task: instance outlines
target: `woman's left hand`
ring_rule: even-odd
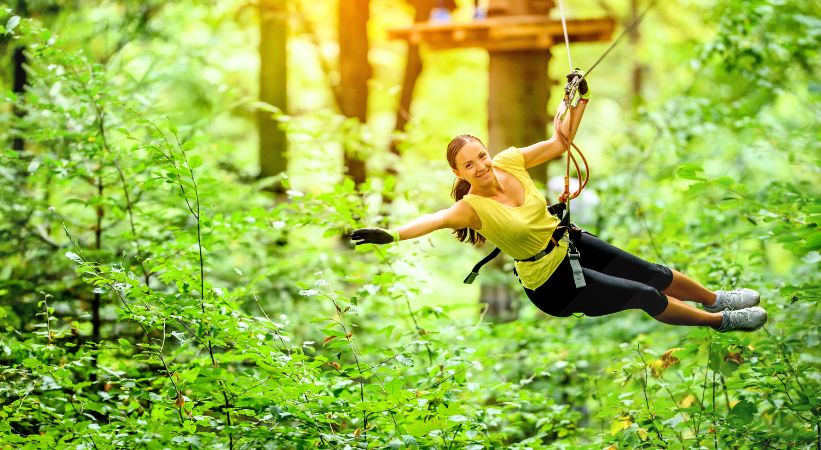
[[[351,239],[354,240],[356,245],[367,244],[386,244],[397,241],[400,239],[397,231],[387,230],[380,228],[363,228],[354,231],[351,235]]]

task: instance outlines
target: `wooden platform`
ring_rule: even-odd
[[[389,38],[406,40],[413,44],[425,43],[431,49],[437,50],[474,47],[484,48],[490,51],[505,51],[545,49],[564,41],[561,21],[551,19],[546,16],[533,16],[522,16],[497,17],[471,22],[423,23],[408,27],[389,30]],[[615,20],[608,18],[567,20],[568,36],[571,43],[576,42],[607,41],[611,39],[615,26]]]

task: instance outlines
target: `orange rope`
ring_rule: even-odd
[[[561,116],[563,112],[569,112],[570,106],[566,106],[566,111],[558,111],[554,119],[554,128],[564,144],[567,152],[566,170],[564,188],[564,192],[560,195],[558,200],[563,203],[567,202],[569,206],[569,200],[576,198],[586,186],[589,180],[589,176],[590,172],[588,163],[580,148],[573,143],[563,132],[561,128]],[[579,181],[579,185],[575,192],[571,194],[569,185],[570,175],[570,163],[572,159]],[[584,178],[582,181],[582,172],[576,157],[573,153],[574,148],[582,160],[584,168]],[[570,102],[565,102],[566,105]]]

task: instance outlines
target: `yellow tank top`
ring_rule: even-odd
[[[525,168],[524,157],[518,148],[511,147],[493,156],[493,166],[511,174],[522,183],[525,191],[525,202],[519,207],[507,206],[493,199],[472,194],[466,194],[463,198],[476,212],[482,223],[482,229],[477,231],[487,240],[515,259],[526,259],[536,254],[546,247],[551,235],[559,224],[559,220],[547,212],[546,200],[536,187]],[[543,284],[552,274],[567,254],[568,243],[566,235],[559,242],[559,246],[553,249],[549,254],[537,261],[531,262],[514,262],[517,272],[523,286],[529,289],[535,289]]]

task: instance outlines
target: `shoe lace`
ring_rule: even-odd
[[[734,291],[724,292],[725,297],[723,300],[726,305],[733,308],[737,307],[743,298],[742,291]]]
[[[729,330],[731,330],[737,328],[739,324],[738,321],[737,317],[735,314],[731,314],[731,311],[727,311],[727,314],[725,314],[726,322],[725,326],[721,328],[723,328]]]
[[[728,311],[727,319],[729,329],[735,329],[751,324],[753,320],[753,312],[749,310],[745,309],[738,310]]]

